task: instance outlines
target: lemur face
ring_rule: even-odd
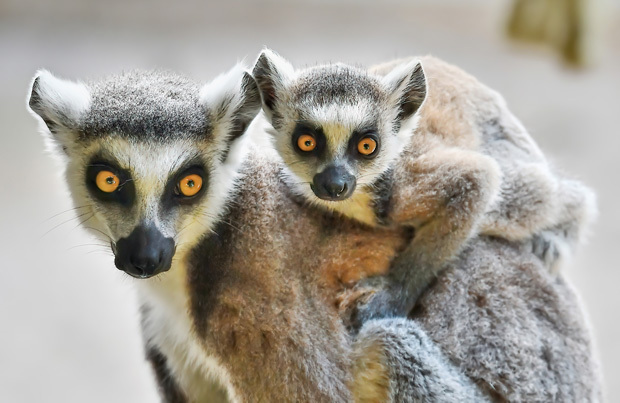
[[[85,206],[89,218],[82,223],[96,235],[104,235],[111,244],[117,268],[136,278],[147,278],[170,269],[175,255],[186,250],[214,225],[223,209],[227,194],[232,190],[236,171],[244,150],[242,134],[260,108],[258,90],[253,79],[238,67],[202,88],[183,78],[166,73],[136,72],[115,76],[94,84],[75,83],[57,79],[48,72],[40,72],[34,80],[29,105],[31,109],[44,123],[43,130],[66,162],[66,178],[76,206]]]
[[[386,77],[372,76],[363,70],[342,64],[322,66],[295,71],[289,63],[271,51],[265,51],[260,56],[253,72],[259,86],[266,115],[273,127],[272,134],[276,148],[291,172],[291,185],[308,200],[333,207],[335,202],[346,201],[369,192],[378,178],[390,168],[392,162],[397,158],[413,131],[416,119],[416,112],[425,98],[426,90],[424,74],[419,63],[406,64]]]

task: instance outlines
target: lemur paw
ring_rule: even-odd
[[[348,330],[355,334],[358,332],[362,325],[370,319],[374,319],[390,317],[406,317],[411,309],[402,297],[402,293],[397,288],[393,286],[383,277],[375,277],[363,281],[354,288],[343,293],[338,300],[338,307],[342,318]]]
[[[341,318],[348,329],[352,328],[351,319],[357,316],[357,312],[358,306],[366,304],[371,299],[373,294],[377,292],[377,288],[367,287],[356,287],[356,288],[345,290],[337,299],[336,304]]]

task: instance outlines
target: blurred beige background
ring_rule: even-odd
[[[72,213],[57,214],[71,207],[57,164],[44,151],[43,142],[25,108],[26,89],[35,70],[43,67],[66,78],[89,78],[136,67],[175,69],[204,82],[242,59],[252,63],[262,46],[270,46],[298,65],[330,61],[347,61],[366,65],[408,55],[430,53],[457,64],[502,93],[513,110],[553,160],[597,190],[601,215],[590,242],[566,271],[588,308],[604,369],[609,401],[620,401],[620,303],[618,259],[620,234],[619,184],[620,162],[620,3],[610,4],[605,13],[611,25],[601,38],[602,56],[598,64],[588,70],[574,70],[564,66],[557,55],[542,48],[513,44],[503,35],[509,1],[352,1],[228,1],[216,4],[161,1],[64,1],[0,0],[0,253],[0,402],[153,402],[158,400],[141,348],[137,308],[130,281],[114,268],[110,254],[78,229]]]

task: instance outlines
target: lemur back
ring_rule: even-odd
[[[372,280],[370,285],[383,287],[355,312],[357,325],[372,317],[407,315],[421,293],[476,234],[491,235],[522,243],[552,265],[559,260],[558,251],[569,251],[591,217],[593,197],[589,190],[577,182],[565,179],[553,172],[539,148],[509,110],[500,96],[457,68],[431,57],[390,63],[367,71],[341,64],[322,66],[297,71],[281,57],[270,51],[264,51],[259,58],[253,72],[261,91],[264,112],[271,124],[275,147],[288,167],[290,188],[308,202],[374,226],[405,226],[415,228],[415,236],[410,246],[394,263],[388,277]]]

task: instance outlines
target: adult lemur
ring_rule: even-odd
[[[285,59],[267,49],[260,55],[253,72],[261,91],[265,114],[274,128],[270,130],[277,150],[287,165],[289,187],[311,204],[335,211],[371,226],[409,226],[415,228],[415,238],[391,269],[382,290],[370,288],[357,312],[357,321],[361,323],[372,317],[407,316],[420,295],[450,261],[456,258],[469,239],[478,234],[491,235],[514,241],[527,241],[551,266],[567,254],[583,233],[595,209],[593,193],[576,181],[563,178],[552,171],[544,156],[521,124],[508,110],[502,97],[459,69],[432,57],[415,60],[398,60],[367,71],[342,64],[320,66],[296,71]]]
[[[168,73],[133,72],[92,83],[73,83],[40,71],[33,83],[28,105],[44,123],[43,131],[66,164],[66,175],[74,202],[93,216],[84,224],[110,241],[117,267],[135,278],[141,303],[142,325],[146,349],[166,402],[217,401],[211,380],[221,387],[219,398],[235,401],[346,401],[377,397],[383,398],[461,401],[497,397],[515,400],[579,400],[597,395],[589,339],[575,298],[563,282],[549,275],[534,257],[520,251],[518,246],[483,238],[462,259],[462,266],[445,272],[441,283],[420,303],[419,319],[457,365],[449,362],[414,321],[386,320],[369,321],[352,347],[334,304],[342,279],[385,273],[393,256],[408,242],[408,234],[394,229],[374,229],[307,209],[289,197],[289,188],[279,175],[282,166],[266,147],[251,146],[252,136],[243,133],[260,106],[258,90],[252,78],[236,69],[203,87]],[[486,288],[490,283],[503,290],[500,294]],[[472,282],[470,290],[460,285]]]
[[[59,80],[44,70],[33,81],[29,106],[44,122],[43,129],[54,148],[66,163],[66,177],[74,200],[91,218],[84,223],[96,235],[105,234],[115,255],[115,266],[135,278],[140,298],[143,330],[148,359],[152,362],[166,402],[231,400],[236,401],[350,401],[350,341],[332,304],[340,282],[335,273],[345,277],[347,268],[365,266],[370,273],[385,271],[404,238],[399,232],[371,231],[351,223],[338,224],[291,201],[278,177],[279,167],[267,149],[245,156],[251,137],[242,135],[261,105],[255,81],[238,68],[203,88],[173,74],[134,72],[87,84]],[[481,395],[474,384],[447,362],[437,349],[429,362],[438,381],[436,389],[471,398]]]

